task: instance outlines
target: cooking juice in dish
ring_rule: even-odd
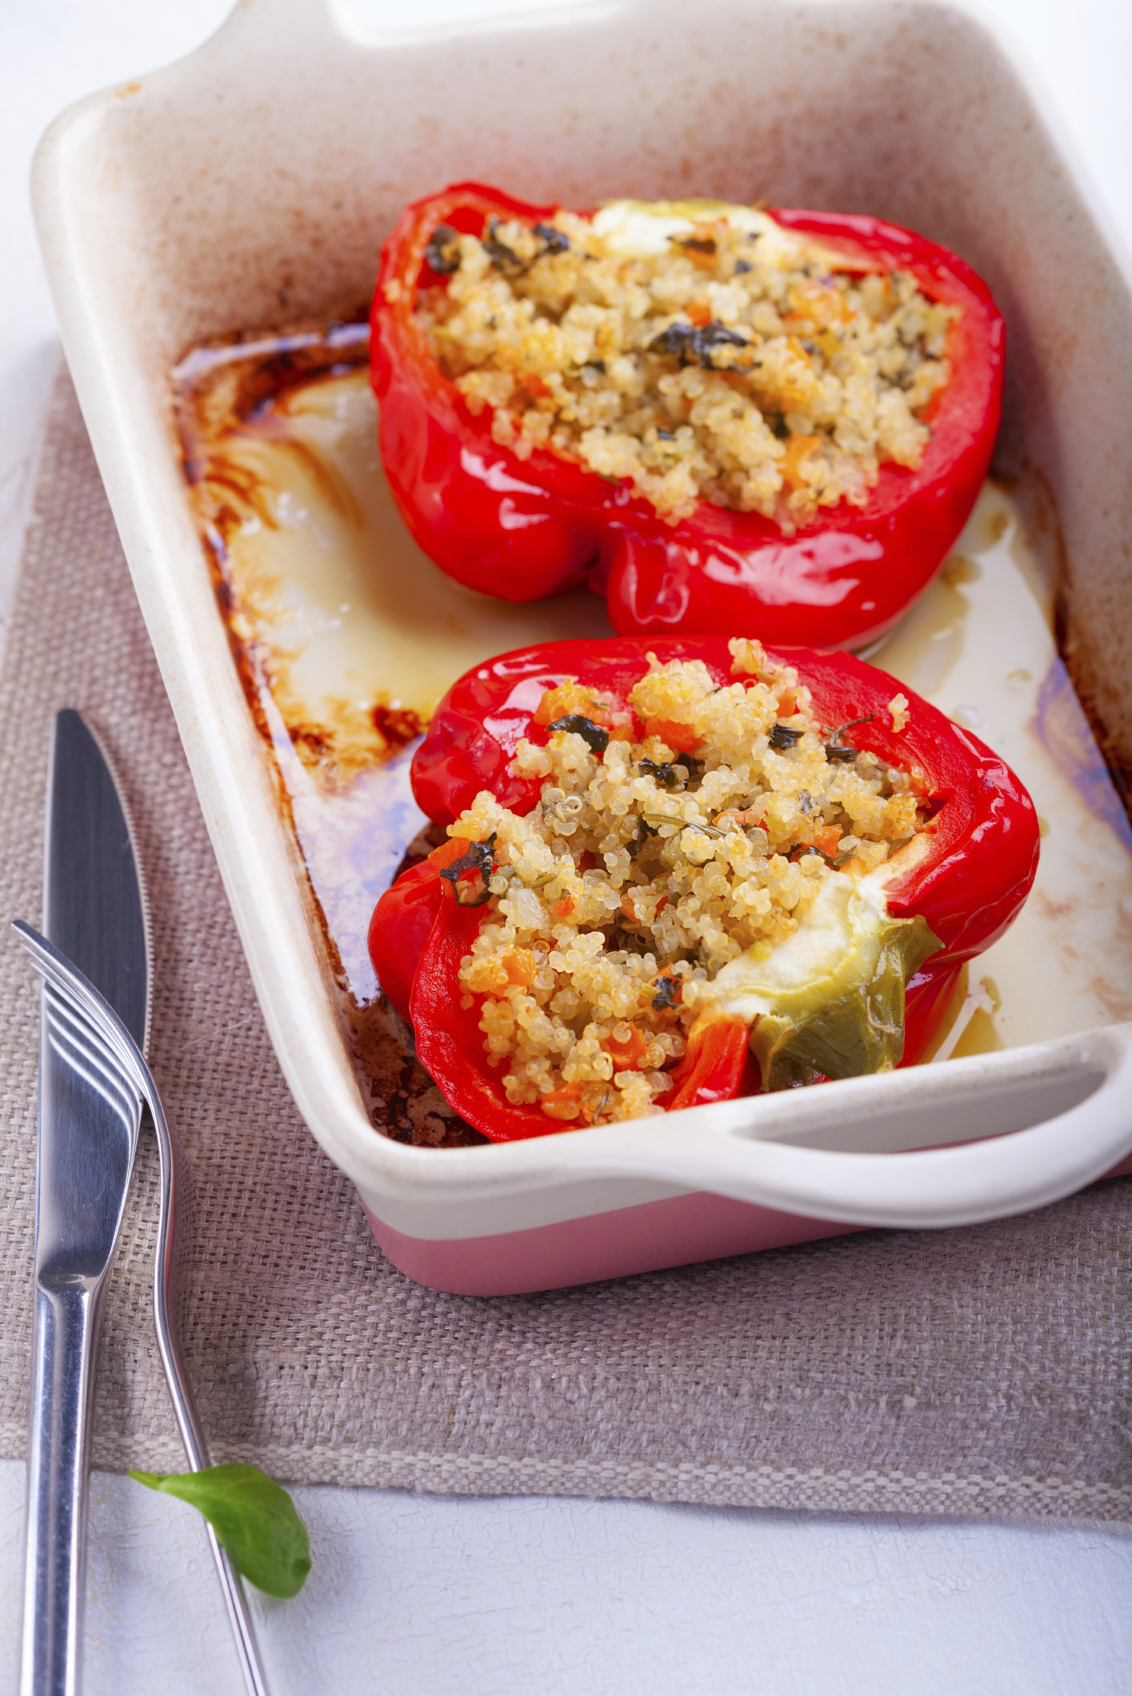
[[[416,547],[399,516],[381,468],[364,323],[349,322],[196,350],[173,374],[186,480],[245,694],[278,771],[278,793],[303,854],[341,996],[343,1028],[376,1129],[404,1140],[436,1145],[480,1140],[452,1111],[414,1059],[410,1034],[381,996],[365,945],[369,915],[427,821],[413,799],[407,776],[412,752],[446,688],[477,661],[536,642],[612,635],[602,600],[587,590],[515,605],[477,594],[438,570]],[[1014,769],[1033,797],[1042,824],[1042,854],[1034,890],[1013,928],[964,974],[934,1051],[937,1058],[1041,1040],[1132,1016],[1132,949],[1112,948],[1113,913],[1132,929],[1132,834],[1060,657],[1051,628],[1056,581],[1037,506],[1041,491],[1006,490],[990,481],[941,573],[898,626],[863,655],[979,736]]]

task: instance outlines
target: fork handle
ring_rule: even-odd
[[[178,1229],[185,1231],[185,1218],[193,1214],[191,1171],[178,1136],[167,1120],[155,1083],[146,1071],[148,1111],[159,1149],[161,1194],[154,1282],[154,1321],[159,1351],[190,1471],[197,1472],[210,1466],[205,1434],[193,1398],[190,1380],[181,1357],[177,1319],[180,1301],[179,1276],[182,1270],[177,1257]],[[270,1696],[250,1610],[238,1572],[218,1540],[211,1524],[206,1521],[207,1536],[225,1601],[248,1696]]]
[[[32,1398],[29,1437],[27,1521],[20,1696],[80,1696],[85,1593],[87,1478],[89,1464],[94,1351],[104,1283],[98,1279],[37,1288]]]

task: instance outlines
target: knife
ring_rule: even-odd
[[[141,1098],[114,1086],[76,1045],[44,993],[41,998],[40,1064],[35,1246],[36,1307],[28,1465],[28,1497],[20,1696],[80,1696],[85,1582],[87,1484],[96,1347],[101,1303],[128,1192],[141,1121]],[[43,931],[101,992],[143,1050],[148,1040],[151,972],[148,915],[128,813],[110,763],[93,732],[73,708],[56,716],[50,759],[45,847]]]

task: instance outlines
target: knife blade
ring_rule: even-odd
[[[133,1168],[142,1114],[142,1101],[102,1073],[42,992],[35,1251],[36,1312],[28,1467],[28,1498],[20,1696],[80,1696],[85,1579],[87,1482],[98,1321]],[[50,759],[45,844],[43,929],[46,935],[101,991],[143,1049],[148,1039],[151,977],[148,913],[128,811],[110,762],[79,712],[67,708],[56,715]]]

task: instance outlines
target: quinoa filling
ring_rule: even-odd
[[[772,663],[755,640],[732,640],[732,682],[721,686],[702,661],[656,661],[621,702],[570,679],[543,695],[534,722],[550,731],[545,745],[520,740],[511,771],[542,782],[540,803],[519,817],[484,790],[448,830],[467,850],[444,869],[461,901],[486,907],[478,936],[459,968],[465,1010],[482,998],[479,1022],[487,1058],[510,1102],[577,1125],[629,1119],[662,1111],[695,1022],[719,1013],[747,1022],[763,1088],[886,1068],[900,1061],[906,978],[938,945],[922,919],[891,920],[883,896],[883,867],[924,828],[928,783],[921,768],[899,769],[841,739],[849,726],[821,726],[794,669]],[[898,694],[887,709],[898,729],[905,721],[909,702]]]
[[[554,450],[612,481],[625,480],[671,524],[691,514],[697,501],[773,519],[787,536],[839,501],[864,506],[882,463],[918,468],[931,433],[925,416],[950,377],[947,336],[961,309],[929,300],[906,272],[866,270],[753,209],[695,200],[676,203],[614,202],[588,220],[566,210],[537,225],[492,220],[481,238],[438,226],[426,250],[429,263],[447,284],[419,290],[415,316],[441,369],[457,386],[475,415],[490,410],[492,438],[524,458],[537,448]]]

